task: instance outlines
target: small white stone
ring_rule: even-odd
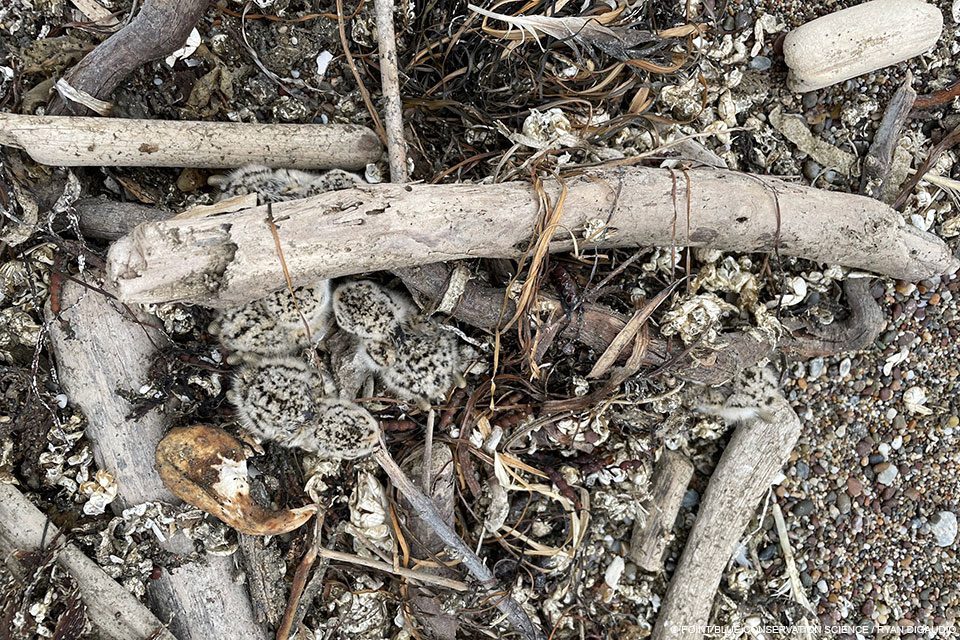
[[[840,362],[838,373],[841,379],[845,378],[850,373],[852,366],[852,362],[849,357]]]
[[[316,59],[317,71],[317,76],[323,78],[329,65],[333,58],[333,54],[330,52],[325,50],[319,54]]]
[[[937,514],[938,522],[930,524],[930,532],[934,535],[937,545],[941,547],[946,547],[953,544],[958,534],[958,522],[955,514],[950,511],[942,511]]]
[[[877,482],[886,486],[891,486],[899,472],[897,466],[893,464],[891,464],[877,475]]]
[[[607,567],[604,574],[604,581],[610,588],[615,590],[617,588],[625,567],[625,563],[622,557],[618,556],[615,556],[612,562]]]

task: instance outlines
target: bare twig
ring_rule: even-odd
[[[870,197],[879,197],[890,171],[890,164],[894,149],[899,139],[901,130],[915,102],[916,92],[911,88],[912,74],[908,71],[905,79],[888,104],[869,150],[863,161],[860,188],[860,194]]]
[[[383,144],[387,144],[387,136],[378,114],[373,104],[369,94],[360,76],[349,47],[349,41],[346,35],[345,24],[346,19],[343,12],[343,5],[342,0],[336,0],[338,26],[340,39],[344,54],[358,87],[365,105],[374,125],[376,131]],[[356,14],[352,14],[351,19]]]
[[[408,499],[420,518],[440,537],[449,549],[452,556],[461,561],[472,576],[480,581],[485,590],[493,590],[497,583],[496,579],[484,563],[466,544],[444,520],[431,500],[422,493],[406,476],[386,449],[385,443],[381,440],[380,446],[373,455],[401,493]],[[543,634],[533,623],[517,602],[507,593],[503,593],[501,597],[495,597],[496,606],[506,617],[512,627],[528,640],[543,640]]]
[[[773,501],[771,512],[773,516],[784,560],[789,581],[792,598],[803,607],[812,615],[816,615],[816,611],[807,598],[795,562],[792,548],[789,541],[786,525],[783,514],[778,502]]]
[[[317,554],[330,560],[362,566],[397,575],[426,584],[431,584],[463,592],[469,590],[470,586],[463,582],[415,570],[397,567],[387,563],[351,554],[320,548]]]
[[[314,533],[309,547],[302,558],[295,572],[291,590],[284,613],[276,634],[276,640],[287,640],[295,618],[299,602],[305,588],[308,574],[318,555],[321,545],[321,536],[325,510],[321,508],[314,521]]]
[[[955,82],[950,86],[939,91],[935,91],[930,94],[917,97],[913,105],[915,110],[922,110],[931,109],[945,104],[950,102],[955,98],[960,95],[960,82]]]
[[[928,156],[916,171],[911,178],[906,181],[893,205],[895,209],[901,210],[917,184],[937,161],[942,154],[960,142],[960,125],[952,130],[938,143],[931,148]]]
[[[428,412],[424,445],[423,465],[421,476],[421,486],[423,491],[428,495],[432,494],[431,483],[432,485],[433,449],[433,445],[435,418],[435,411],[432,407]]]

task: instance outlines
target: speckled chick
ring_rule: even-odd
[[[774,420],[775,410],[773,406],[780,393],[778,376],[774,369],[766,365],[760,365],[744,370],[734,382],[732,392],[722,404],[699,404],[698,411],[721,418],[726,424],[730,425],[758,418],[770,423]]]
[[[236,196],[254,193],[258,194],[258,204],[272,203],[309,197],[329,191],[344,189],[365,183],[361,177],[355,174],[337,169],[331,170],[319,175],[293,169],[273,169],[258,165],[248,165],[238,169],[226,176],[216,176],[209,179],[210,184],[218,186],[221,191],[218,200],[225,200]]]
[[[303,360],[295,357],[280,356],[261,358],[249,358],[234,378],[232,387],[227,399],[236,407],[239,420],[244,428],[264,438],[276,441],[286,446],[296,446],[299,441],[310,434],[320,414],[319,401],[331,391],[333,386],[327,375]]]
[[[430,403],[441,400],[454,385],[462,385],[460,346],[455,336],[442,328],[434,321],[419,317],[400,323],[397,340],[363,340],[363,346],[373,369],[378,373],[384,385],[400,399],[416,402],[423,409],[429,408]]]
[[[318,404],[319,411],[317,421],[311,430],[304,432],[297,446],[329,458],[344,459],[354,459],[371,453],[377,445],[379,434],[379,427],[377,421],[371,414],[356,403],[344,399],[326,398]]]
[[[386,340],[394,337],[399,325],[411,312],[411,307],[400,295],[390,291],[369,280],[362,280],[343,283],[336,288],[332,297],[332,307],[337,324],[344,330],[363,339]]]
[[[242,353],[252,353],[264,355],[292,353],[306,345],[306,330],[288,289],[282,289],[260,300],[238,307],[218,311],[208,330],[213,335],[229,350]],[[310,328],[311,336],[316,340],[323,336],[329,324],[330,281],[322,281],[293,289],[297,303]]]
[[[287,447],[296,447],[335,459],[353,459],[370,453],[376,446],[379,434],[377,421],[363,408],[352,402],[328,396],[335,392],[334,384],[326,373],[297,358],[285,357],[251,358],[235,377],[228,399],[236,407],[239,421],[249,432]]]

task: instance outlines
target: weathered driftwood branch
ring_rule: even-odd
[[[912,74],[907,71],[905,80],[894,94],[887,106],[880,124],[874,135],[873,141],[863,161],[860,188],[861,195],[879,199],[890,172],[890,165],[894,150],[899,140],[901,131],[913,107],[917,93],[911,88]]]
[[[176,640],[172,634],[163,628],[163,623],[138,601],[132,593],[109,577],[100,567],[72,544],[67,543],[57,553],[57,560],[76,580],[90,619],[97,627],[101,637],[110,640],[126,640],[151,637],[160,640]],[[48,522],[47,517],[13,486],[0,483],[0,561],[16,550],[39,550],[44,539],[48,544],[58,536],[58,529]]]
[[[906,225],[901,216],[877,200],[712,169],[691,170],[691,222],[677,213],[684,203],[674,201],[673,181],[668,171],[644,168],[599,171],[565,180],[567,191],[560,228],[566,230],[549,245],[552,252],[572,250],[576,236],[579,249],[600,245],[604,247],[690,245],[737,251],[778,251],[820,262],[846,265],[912,281],[955,270],[958,262],[940,238]],[[485,257],[512,258],[521,255],[540,212],[531,185],[522,182],[491,185],[368,185],[272,206],[285,259],[296,284],[323,278],[464,258]],[[221,307],[247,302],[283,286],[284,278],[264,206],[230,214],[143,224],[113,245],[108,256],[108,277],[115,283],[122,299],[129,302],[181,301]],[[544,186],[556,203],[561,186],[550,182]],[[610,219],[604,234],[597,229]]]
[[[37,162],[57,166],[148,166],[214,168],[232,168],[248,164],[307,169],[361,169],[380,158],[381,144],[375,133],[365,127],[347,124],[271,124],[41,116],[0,114],[0,144],[23,149]]]
[[[394,4],[392,0],[375,0],[375,7],[378,37],[379,60],[381,75],[381,88],[385,100],[384,113],[384,126],[386,131],[391,182],[396,183],[408,182],[407,158],[403,133],[402,106],[400,91],[394,22]]]
[[[652,482],[651,497],[645,505],[649,513],[645,523],[634,525],[630,548],[630,557],[641,569],[651,572],[659,572],[662,567],[662,558],[667,542],[667,536],[673,528],[682,500],[694,471],[693,463],[684,455],[675,451],[665,450],[656,464]]]
[[[854,352],[869,347],[877,338],[886,325],[886,315],[871,294],[869,278],[848,278],[843,284],[845,298],[851,314],[845,320],[818,327],[807,325],[802,328],[795,322],[786,323],[794,330],[792,336],[785,336],[778,345],[783,351],[793,358],[803,359],[831,355],[843,352]]]
[[[100,100],[107,100],[112,92],[128,74],[145,63],[168,55],[182,46],[207,6],[207,0],[145,0],[140,11],[129,24],[103,42],[68,72],[64,78],[73,88]],[[48,106],[47,113],[51,115],[63,115],[68,114],[85,115],[93,113],[82,105],[66,101],[56,94]]]
[[[754,514],[758,502],[770,485],[773,478],[786,462],[800,434],[801,422],[786,400],[781,397],[776,402],[773,422],[756,419],[745,422],[738,427],[724,451],[705,492],[698,515],[666,594],[652,636],[653,640],[699,640],[708,622],[714,598],[724,570],[745,527]]]
[[[113,305],[103,295],[68,281],[60,293],[61,312],[57,317],[48,307],[46,315],[61,384],[70,401],[80,407],[87,419],[86,432],[91,441],[98,466],[112,474],[120,486],[116,507],[127,507],[147,501],[179,502],[162,484],[152,465],[156,446],[170,425],[166,416],[155,410],[138,419],[129,418],[132,407],[123,396],[136,393],[146,381],[157,347],[166,341],[161,332],[149,326],[125,317],[123,308]],[[162,620],[173,618],[170,627],[178,640],[194,640],[227,637],[249,640],[264,640],[265,634],[256,621],[244,586],[234,581],[233,561],[230,557],[206,556],[203,562],[189,562],[166,571],[148,587],[153,609]],[[178,534],[161,543],[161,548],[186,557],[193,552],[193,542]]]
[[[784,337],[779,344],[766,340],[756,332],[732,332],[721,336],[715,345],[683,355],[683,346],[676,342],[670,352],[667,342],[658,336],[652,334],[641,364],[648,367],[668,366],[668,371],[689,382],[711,385],[723,384],[763,358],[769,358],[778,346],[793,344],[791,337]],[[514,302],[506,297],[506,291],[469,281],[451,313],[455,318],[478,328],[492,330],[501,326],[516,312]],[[582,318],[575,318],[559,335],[577,340],[598,352],[603,352],[623,329],[627,321],[627,317],[601,304],[585,303],[582,307]],[[395,270],[395,274],[424,306],[429,307],[432,301],[441,298],[446,290],[450,267],[442,263]],[[548,292],[542,291],[537,294],[542,298],[552,299]],[[622,352],[620,360],[625,359],[626,354]]]

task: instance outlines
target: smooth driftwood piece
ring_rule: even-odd
[[[750,420],[737,427],[710,480],[680,561],[668,587],[652,636],[652,640],[699,640],[708,622],[715,595],[724,570],[746,526],[752,517],[759,501],[769,487],[774,477],[786,462],[800,434],[801,422],[789,404],[781,396],[774,402],[775,412],[772,422],[756,419]]]
[[[873,0],[817,18],[788,33],[783,43],[784,58],[789,70],[787,84],[792,91],[799,92],[813,91],[914,57],[933,47],[940,38],[943,28],[943,15],[937,5],[921,0]]]
[[[23,149],[37,162],[55,166],[133,166],[231,168],[249,164],[306,169],[327,169],[336,168],[358,170],[380,158],[381,144],[375,133],[365,127],[347,124],[274,124],[43,116],[0,114],[0,144]]]
[[[772,251],[778,244],[780,253],[831,264],[840,264],[912,281],[955,270],[959,264],[941,239],[906,224],[901,215],[876,200],[790,184],[778,180],[713,169],[691,170],[690,228],[685,215],[684,188],[675,189],[670,171],[636,167],[600,171],[566,179],[567,190],[559,232],[549,248],[555,252],[573,249],[570,233],[578,237],[578,248],[595,246],[594,238],[604,247],[692,245],[734,251]],[[465,258],[516,258],[524,251],[540,212],[533,188],[524,181],[490,185],[453,184],[449,185],[367,185],[273,205],[272,210],[284,256],[295,285],[325,278]],[[116,285],[121,299],[130,302],[180,301],[224,308],[261,297],[285,285],[283,270],[264,206],[229,214],[146,223],[113,244],[108,255],[108,278]],[[554,181],[543,186],[556,203],[561,187]],[[591,239],[584,238],[585,228],[594,229]],[[609,219],[605,234],[597,230]]]
[[[181,47],[208,5],[207,0],[145,0],[139,12],[126,26],[103,42],[66,73],[63,79],[73,88],[99,100],[107,100],[118,84],[131,72],[145,63],[168,55]],[[61,95],[54,95],[46,111],[50,115],[63,115],[68,114],[85,115],[93,113],[81,104],[66,101]]]
[[[137,419],[128,418],[132,408],[121,394],[135,394],[145,382],[158,346],[165,344],[165,339],[159,331],[123,316],[124,310],[99,293],[67,281],[60,294],[61,313],[56,318],[48,306],[46,315],[60,381],[71,402],[79,406],[87,419],[86,435],[90,438],[98,465],[112,474],[119,484],[118,500],[114,504],[117,509],[149,501],[180,502],[163,486],[153,467],[154,449],[170,425],[167,417],[155,410]],[[234,580],[233,558],[207,555],[201,562],[190,562],[163,572],[160,578],[151,582],[148,588],[152,609],[164,622],[172,617],[170,629],[179,640],[207,640],[226,637],[245,640],[264,640],[267,636],[256,622],[245,587]],[[193,542],[177,534],[160,544],[167,551],[186,556],[193,552]],[[156,320],[144,315],[143,321]]]
[[[67,544],[57,552],[58,562],[75,578],[90,619],[105,640],[126,640],[151,637],[160,640],[177,640],[171,633],[163,628],[163,623],[138,601],[132,593],[109,577],[100,567],[72,544]],[[14,486],[0,483],[0,559],[6,559],[11,552],[18,550],[39,550],[43,539],[48,544],[58,536],[58,529]]]
[[[642,569],[649,572],[659,572],[662,567],[662,556],[666,548],[667,536],[673,528],[682,500],[694,471],[693,463],[684,455],[675,451],[665,450],[656,465],[653,475],[651,497],[645,506],[648,512],[646,522],[641,526],[639,522],[634,526],[630,548],[630,558]]]

